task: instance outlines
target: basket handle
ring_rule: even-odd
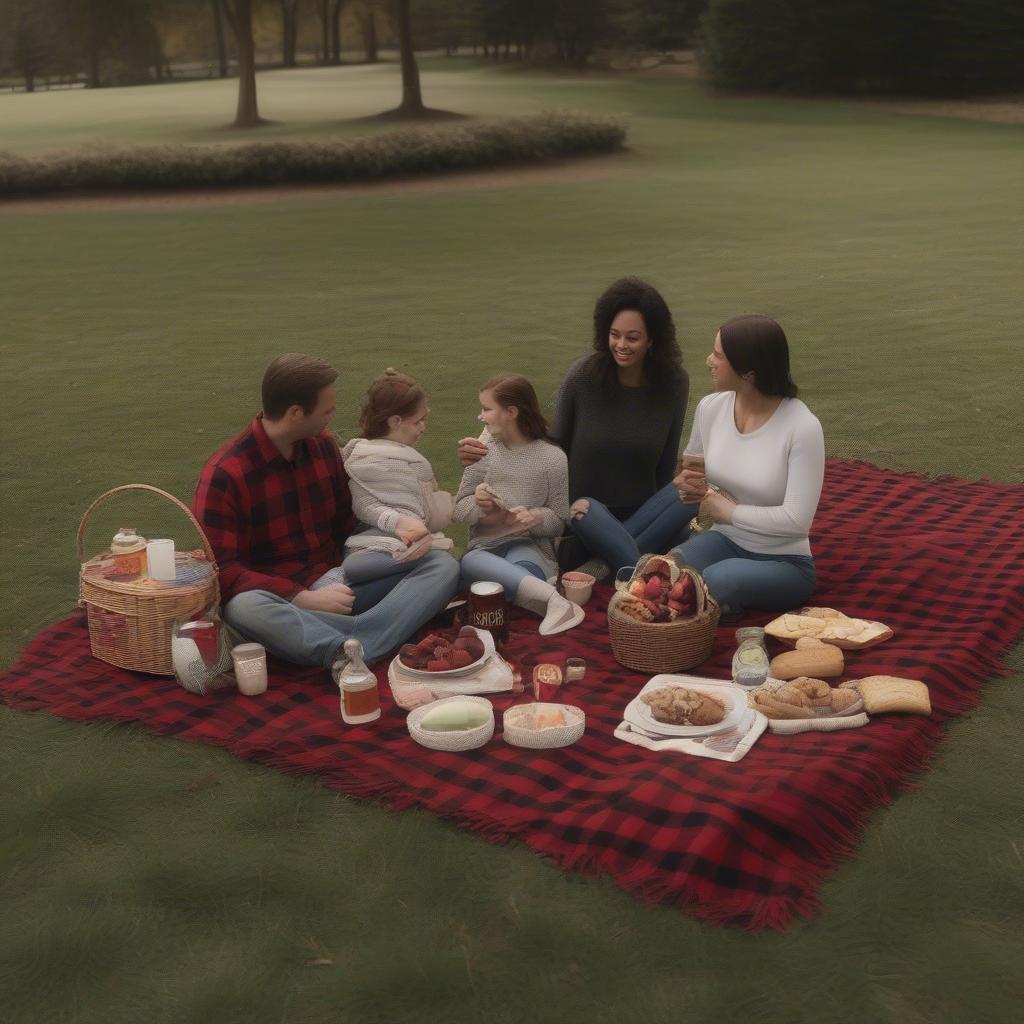
[[[697,604],[695,615],[699,615],[703,614],[711,598],[707,585],[699,571],[690,566],[680,566],[681,572],[687,572],[694,581]]]
[[[152,492],[170,501],[185,513],[195,528],[203,544],[204,550],[216,577],[217,573],[217,567],[214,552],[199,522],[186,505],[173,495],[155,486],[146,484],[127,484],[113,488],[102,494],[92,503],[83,516],[77,535],[77,547],[78,561],[82,563],[84,555],[84,536],[89,517],[98,506],[110,496],[119,492],[131,490],[140,490]]]

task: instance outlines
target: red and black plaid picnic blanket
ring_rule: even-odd
[[[383,718],[369,726],[345,727],[327,673],[272,665],[271,690],[257,699],[226,692],[211,698],[195,697],[170,680],[117,670],[92,658],[81,612],[45,630],[28,645],[16,666],[0,678],[0,698],[16,709],[46,709],[65,718],[133,721],[156,733],[223,746],[235,754],[297,773],[314,773],[321,783],[357,797],[379,799],[396,808],[422,806],[496,842],[517,839],[566,869],[609,876],[646,900],[673,904],[705,920],[782,928],[795,917],[817,911],[821,878],[853,852],[870,811],[887,802],[922,769],[941,738],[945,721],[970,709],[985,681],[1005,671],[999,658],[1024,626],[1024,487],[899,474],[856,462],[830,460],[813,539],[820,584],[813,602],[884,621],[896,630],[890,642],[847,658],[847,677],[884,673],[923,679],[932,690],[933,716],[877,716],[865,729],[781,737],[765,734],[744,760],[735,764],[642,749],[614,740],[613,730],[646,677],[619,667],[611,658],[605,623],[606,588],[589,604],[585,625],[557,638],[540,638],[533,617],[517,616],[507,655],[527,676],[535,662],[581,653],[589,661],[586,681],[567,690],[565,699],[586,709],[588,731],[574,747],[533,752],[508,746],[497,736],[479,751],[435,753],[413,743],[402,713],[390,703],[382,667]],[[720,628],[713,657],[695,672],[725,679],[734,645],[734,628]],[[497,715],[514,700],[502,696],[494,700]],[[769,615],[748,618],[763,625]]]

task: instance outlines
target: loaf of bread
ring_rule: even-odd
[[[850,617],[830,608],[803,608],[797,613],[784,613],[765,626],[765,633],[784,641],[793,642],[805,638],[814,638],[837,647],[848,649],[857,649],[873,646],[893,636],[892,630],[883,623]]]
[[[836,646],[812,637],[804,637],[796,640],[796,649],[779,655],[772,659],[770,666],[770,675],[775,679],[788,680],[803,676],[824,679],[838,677],[843,673],[845,664],[842,650]]]
[[[902,712],[906,713],[931,714],[930,696],[927,686],[921,681],[885,675],[874,675],[850,682],[860,693],[865,709],[869,713]]]

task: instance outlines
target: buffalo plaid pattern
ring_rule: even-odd
[[[202,470],[193,501],[193,510],[213,548],[219,568],[222,599],[226,601],[240,592],[259,589],[290,599],[340,562],[345,540],[355,525],[348,482],[337,443],[327,432],[295,443],[291,461],[284,458],[266,434],[260,413],[243,433],[220,448]]]
[[[820,582],[813,602],[882,620],[894,627],[895,637],[879,647],[847,655],[847,678],[882,673],[921,678],[931,687],[933,716],[879,716],[863,729],[782,737],[765,733],[745,759],[735,764],[644,750],[613,740],[623,708],[647,679],[612,660],[606,630],[607,587],[599,589],[580,628],[556,637],[538,637],[535,618],[516,612],[507,655],[528,679],[534,664],[582,654],[589,664],[584,682],[567,686],[564,699],[587,712],[587,733],[572,747],[547,751],[515,749],[500,740],[500,713],[521,698],[494,697],[499,734],[483,748],[465,753],[432,752],[414,744],[387,692],[385,665],[379,668],[384,714],[377,723],[347,727],[340,721],[338,697],[322,671],[271,664],[269,691],[256,699],[225,691],[205,698],[185,692],[174,681],[121,671],[92,658],[81,612],[47,629],[30,643],[14,668],[0,676],[0,697],[13,708],[48,710],[65,718],[134,721],[155,732],[225,747],[237,755],[297,773],[314,773],[323,784],[357,797],[431,810],[497,843],[515,838],[567,870],[611,876],[619,885],[650,902],[669,903],[703,919],[757,928],[780,927],[818,910],[821,879],[854,850],[867,818],[926,767],[950,720],[974,705],[986,680],[1005,671],[999,657],[1024,628],[1024,489],[1014,486],[897,474],[862,463],[830,460],[812,539]],[[727,678],[735,630],[722,627],[711,658],[696,673]],[[764,624],[769,615],[750,615],[743,624]]]

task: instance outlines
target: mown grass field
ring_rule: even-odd
[[[4,414],[0,665],[42,625],[71,609],[77,596],[76,530],[84,509],[103,491],[122,482],[149,481],[187,499],[203,459],[251,418],[264,365],[282,350],[314,351],[341,367],[338,433],[351,434],[361,390],[385,364],[406,367],[429,386],[433,416],[423,447],[446,485],[458,482],[452,440],[474,429],[476,385],[501,368],[527,372],[546,396],[587,341],[592,300],[613,277],[632,272],[657,282],[674,308],[695,402],[709,390],[702,364],[719,322],[738,311],[766,311],[786,325],[803,396],[823,421],[830,452],[904,469],[1021,482],[1024,280],[1024,136],[1020,127],[903,116],[832,102],[709,98],[696,83],[606,76],[551,76],[433,60],[424,67],[429,105],[485,115],[568,108],[626,116],[630,150],[605,174],[442,191],[409,189],[215,205],[0,207],[4,325],[0,337]],[[931,774],[872,822],[857,857],[826,884],[824,915],[779,936],[705,927],[672,910],[645,908],[610,884],[565,876],[520,848],[494,848],[427,816],[365,806],[211,750],[149,737],[136,730],[1,711],[0,964],[4,1021],[678,1021],[1009,1021],[1018,1015],[1024,910],[1024,795],[1018,756],[1024,660],[1018,647],[1013,678],[995,681],[972,717],[953,726]],[[97,142],[232,141],[233,83],[203,82],[128,90],[0,96],[0,150],[27,153]],[[261,74],[262,138],[381,130],[363,118],[398,101],[396,69],[386,66]],[[111,500],[91,522],[86,551],[97,551],[123,520],[185,541],[181,520],[155,503]],[[950,573],[970,552],[950,552]]]

